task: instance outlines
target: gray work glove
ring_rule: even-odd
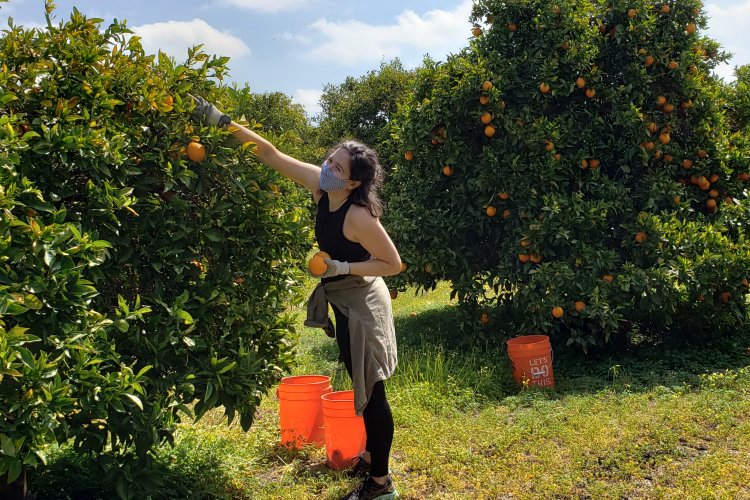
[[[193,118],[199,121],[221,127],[228,125],[231,121],[230,117],[222,112],[215,106],[199,96],[194,96],[189,94],[195,103],[195,107],[192,112]]]
[[[324,261],[328,266],[326,270],[319,278],[324,278],[336,276],[350,273],[350,266],[348,262],[329,259],[325,259]]]

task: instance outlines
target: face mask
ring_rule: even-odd
[[[327,162],[323,162],[319,183],[320,189],[327,192],[345,189],[346,181],[335,176],[329,167]]]

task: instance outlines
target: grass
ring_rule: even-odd
[[[744,354],[750,337],[747,333],[699,347],[645,347],[619,355],[580,356],[577,352],[556,347],[554,369],[557,387],[553,390],[519,390],[513,383],[507,354],[499,347],[455,347],[456,318],[446,285],[422,296],[402,292],[394,302],[399,343],[399,369],[386,385],[396,425],[391,466],[396,483],[403,498],[750,498],[750,359]],[[350,479],[325,467],[325,451],[311,447],[294,452],[279,447],[278,400],[271,396],[264,401],[251,431],[245,434],[237,425],[226,426],[217,410],[195,424],[181,426],[175,447],[161,449],[159,463],[164,469],[165,486],[153,498],[230,498],[265,499],[338,498],[355,484]],[[349,388],[347,373],[337,366],[337,347],[322,331],[303,328],[300,307],[299,364],[294,374],[332,374],[335,389]]]

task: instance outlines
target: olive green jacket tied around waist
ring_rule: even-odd
[[[391,376],[397,367],[397,349],[394,324],[390,296],[387,286],[381,277],[365,277],[349,275],[342,279],[331,282],[318,284],[308,300],[305,326],[327,329],[331,327],[328,315],[328,303],[332,304],[348,318],[348,324],[352,361],[352,377],[356,415],[362,415],[371,395],[374,384]]]

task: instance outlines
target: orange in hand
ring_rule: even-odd
[[[310,260],[308,264],[308,269],[311,275],[319,277],[327,271],[328,265],[323,261],[326,259],[331,259],[330,255],[322,251],[317,251]]]

